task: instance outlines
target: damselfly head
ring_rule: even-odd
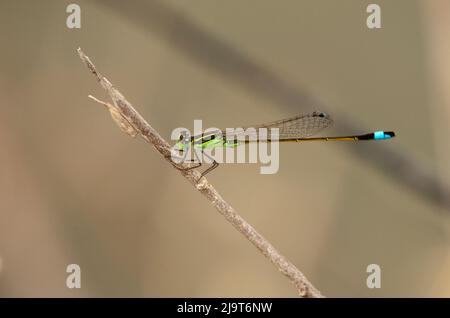
[[[184,143],[186,144],[190,143],[190,136],[189,132],[185,131],[182,131],[180,134],[179,139],[178,137],[178,142]]]
[[[187,131],[182,131],[180,134],[179,138],[178,136],[178,141],[175,145],[175,147],[178,151],[182,152],[188,150],[190,143],[191,140],[190,135]]]

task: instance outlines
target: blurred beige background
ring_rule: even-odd
[[[382,8],[382,30],[370,30],[365,26],[367,1],[354,0],[338,1],[214,1],[204,0],[152,2],[136,1],[123,2],[75,1],[81,6],[82,24],[80,31],[66,28],[66,1],[0,1],[2,47],[0,51],[0,297],[88,296],[193,297],[247,296],[296,297],[293,286],[151,147],[120,132],[103,108],[87,99],[89,93],[106,100],[106,96],[75,53],[79,46],[167,140],[173,127],[192,127],[194,119],[203,119],[205,126],[231,127],[268,121],[312,110],[299,105],[295,108],[266,98],[179,48],[176,19],[167,14],[155,19],[150,12],[154,6],[166,8],[212,36],[297,88],[307,90],[324,102],[336,125],[326,133],[360,133],[379,129],[396,130],[399,137],[374,149],[397,149],[447,184],[450,176],[448,138],[450,70],[450,2],[442,0],[426,1],[376,1]],[[274,175],[259,175],[259,165],[223,165],[208,177],[229,203],[300,269],[324,295],[338,297],[450,297],[449,210],[394,179],[394,170],[380,170],[350,150],[369,151],[375,144],[325,144],[281,145],[280,172]],[[82,266],[82,289],[66,289],[66,265],[74,263]],[[366,288],[366,267],[373,262],[382,268],[382,288],[374,290]],[[340,123],[354,121],[362,130],[348,131]],[[203,51],[213,61],[221,62],[222,57]]]

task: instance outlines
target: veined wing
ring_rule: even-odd
[[[270,137],[270,128],[279,128],[279,139],[294,138],[305,138],[317,134],[333,124],[331,117],[325,113],[317,112],[307,114],[303,114],[292,117],[263,124],[251,126],[243,127],[243,131],[239,132],[230,133],[226,131],[222,131],[222,134],[227,140],[239,138],[243,133],[246,138],[259,137],[259,128],[267,128],[267,137]],[[251,131],[245,131],[249,128],[255,128]]]

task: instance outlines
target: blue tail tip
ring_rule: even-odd
[[[395,133],[392,131],[377,131],[375,132],[374,133],[374,139],[376,140],[380,140],[389,139],[395,137]]]

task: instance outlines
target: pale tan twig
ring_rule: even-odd
[[[182,175],[194,185],[197,189],[225,218],[229,222],[242,234],[265,256],[294,284],[301,297],[323,297],[321,293],[310,283],[303,273],[282,255],[260,234],[233,209],[232,206],[225,201],[211,184],[195,170],[179,170]],[[113,105],[101,101],[91,96],[92,99],[107,107],[110,111],[113,118],[122,130],[133,136],[133,133],[137,133],[149,143],[153,145],[163,157],[176,167],[183,168],[185,164],[177,165],[170,158],[171,148],[167,141],[162,138],[159,134],[134,108],[116,88],[103,76],[97,71],[94,65],[81,49],[78,49],[79,56],[89,69],[95,76],[101,85],[108,93],[113,101]]]

